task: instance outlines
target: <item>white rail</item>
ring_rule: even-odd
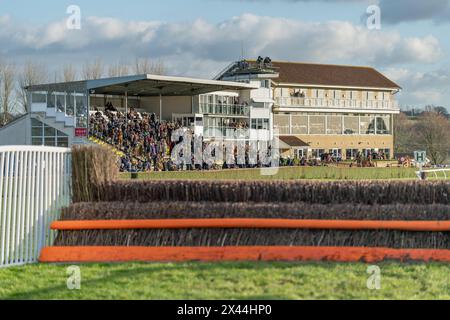
[[[427,176],[426,178],[427,173],[432,173],[436,179],[442,178],[445,179],[450,178],[450,168],[441,168],[439,169],[429,169],[416,171],[416,176],[417,174],[418,178],[423,180],[427,178]],[[443,177],[442,175],[441,177],[437,174],[441,172],[443,173]]]
[[[58,218],[61,208],[68,205],[71,200],[71,170],[70,149],[63,148],[19,146],[0,147],[0,267],[19,265],[36,262],[43,246],[51,245],[56,235],[49,228],[50,223]]]

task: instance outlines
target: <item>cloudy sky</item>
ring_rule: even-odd
[[[231,62],[240,58],[243,50],[245,57],[269,56],[276,60],[345,64],[368,65],[375,67],[405,88],[399,97],[402,106],[420,106],[431,104],[450,106],[450,0],[222,0],[130,0],[126,1],[106,0],[39,1],[19,0],[0,0],[0,58],[20,65],[30,60],[46,63],[56,70],[69,62],[79,67],[88,59],[101,58],[105,64],[134,61],[136,57],[149,57],[163,60],[171,75],[194,76],[211,78]],[[67,29],[67,8],[71,5],[77,5],[81,10],[81,30]],[[377,5],[381,10],[381,29],[368,29],[367,24],[367,7]]]

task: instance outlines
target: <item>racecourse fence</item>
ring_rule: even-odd
[[[428,169],[424,170],[416,171],[416,174],[419,178],[420,179],[424,180],[429,178],[442,179],[449,179],[450,177],[450,168],[438,168],[436,169]]]
[[[71,204],[71,150],[66,148],[19,146],[5,146],[0,148],[0,267],[4,267],[37,262],[41,249],[46,246],[52,245],[56,233],[50,229],[50,224],[59,218],[61,208]]]

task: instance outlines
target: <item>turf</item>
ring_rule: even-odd
[[[381,290],[369,290],[366,283],[369,276],[366,264],[308,263],[193,263],[179,264],[94,264],[81,266],[81,289],[72,291],[66,288],[67,266],[39,264],[0,270],[0,299],[7,299],[450,299],[450,265],[434,263],[428,264],[403,264],[390,262],[379,264],[381,271]]]
[[[166,172],[159,172],[141,173],[137,176],[141,179],[163,180],[170,179],[218,180],[286,180],[309,179],[332,180],[357,180],[380,179],[417,179],[415,173],[416,169],[410,168],[347,168],[325,167],[285,167],[273,170],[278,170],[276,174],[270,175],[262,174],[261,169],[233,169],[213,171],[188,171]],[[124,173],[121,178],[126,179],[130,179],[130,174]]]

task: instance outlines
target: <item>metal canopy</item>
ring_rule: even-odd
[[[150,75],[142,75],[130,76],[92,80],[31,86],[27,88],[30,91],[46,90],[49,91],[56,91],[60,90],[69,91],[73,88],[89,90],[90,94],[119,95],[125,95],[126,92],[130,96],[145,96],[149,97],[154,96],[192,96],[216,91],[231,90],[235,90],[256,89],[256,86],[246,83],[201,79],[193,78]]]
[[[110,95],[124,95],[126,91],[129,96],[159,96],[160,94],[163,96],[192,96],[216,91],[229,90],[255,89],[255,86],[244,83],[200,79],[179,77],[173,77],[150,75],[143,75],[130,80],[123,78],[98,80],[88,83],[88,88],[92,93]]]

